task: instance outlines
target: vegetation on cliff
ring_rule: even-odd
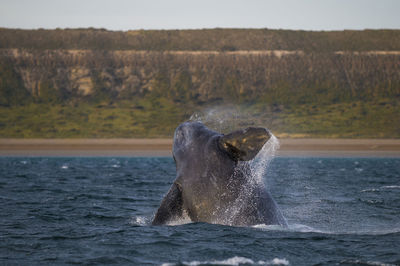
[[[400,50],[400,30],[372,30],[356,31],[352,30],[340,31],[304,31],[261,29],[214,29],[192,30],[147,30],[117,31],[108,31],[104,29],[88,29],[24,30],[0,28],[0,48],[13,48],[46,50],[51,49],[76,49],[99,50],[134,50],[157,51],[222,51],[245,50],[300,50],[308,52],[362,51],[381,50]]]
[[[266,30],[229,30],[225,29],[182,31],[142,31],[112,32],[94,29],[25,31],[21,30],[0,29],[0,73],[0,137],[171,137],[177,124],[191,116],[193,112],[208,110],[216,106],[235,106],[252,118],[239,123],[265,125],[281,136],[304,137],[400,137],[400,53],[383,53],[370,50],[393,51],[400,48],[400,30],[367,31],[317,32]]]

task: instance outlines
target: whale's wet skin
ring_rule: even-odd
[[[275,225],[234,226],[206,223],[190,223],[174,226],[152,226],[151,222],[163,196],[168,191],[176,177],[176,168],[173,158],[4,158],[0,159],[0,265],[117,264],[144,265],[271,265],[400,265],[400,200],[400,158],[274,158],[264,174],[257,170],[257,156],[250,166],[253,173],[261,174],[267,182],[267,188],[279,206],[288,223],[288,228]],[[274,148],[268,145],[263,148]]]
[[[177,177],[162,202],[153,220],[153,225],[172,223],[183,219],[186,215],[194,222],[204,222],[229,225],[246,226],[259,224],[287,226],[286,222],[277,205],[260,180],[256,178],[252,171],[250,160],[254,159],[270,138],[271,134],[267,129],[251,127],[224,135],[209,129],[200,122],[185,122],[178,127],[175,132],[173,148],[173,156],[176,163]]]

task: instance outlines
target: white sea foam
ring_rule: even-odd
[[[180,219],[176,219],[171,221],[169,221],[167,225],[172,226],[184,225],[185,224],[192,223],[192,222],[188,215],[187,214],[183,214],[181,218]]]
[[[389,185],[385,186],[382,186],[378,188],[373,188],[361,190],[361,192],[378,192],[384,190],[400,189],[400,185]]]
[[[317,233],[328,234],[332,234],[332,232],[320,230],[306,225],[300,224],[290,224],[289,226],[289,230],[291,231],[305,233]]]
[[[400,228],[396,227],[388,229],[384,229],[382,228],[374,230],[369,230],[347,231],[336,231],[334,230],[330,231],[317,229],[306,225],[300,224],[289,224],[288,227],[284,227],[277,225],[273,225],[260,224],[252,226],[252,228],[259,229],[265,231],[285,231],[289,232],[310,233],[316,233],[332,235],[330,234],[356,235],[380,235],[395,234],[400,232]]]
[[[142,216],[135,216],[130,219],[129,224],[136,226],[147,226],[151,224],[152,217]],[[192,222],[188,216],[186,215],[185,214],[182,218],[173,220],[173,221],[168,222],[167,226],[175,226],[187,224]]]
[[[372,189],[366,189],[360,191],[362,192],[377,192],[381,190],[376,188],[370,188]]]
[[[288,227],[284,227],[279,225],[274,225],[258,224],[251,227],[267,231],[287,231],[292,232],[311,233],[316,233],[331,234],[331,232],[323,231],[314,228],[306,225],[300,224],[289,224]]]
[[[334,230],[330,231],[324,230],[320,230],[306,225],[298,224],[290,224],[288,229],[285,230],[304,233],[314,233],[329,234],[333,234],[354,235],[380,235],[395,234],[400,232],[400,228],[397,227],[388,229],[378,228],[374,230],[369,230],[371,229],[365,230],[361,230],[352,231],[354,230],[348,231],[338,231]]]
[[[270,225],[262,224],[258,224],[256,225],[251,226],[251,227],[264,230],[267,231],[286,231],[289,229],[279,225]]]
[[[400,189],[400,186],[398,185],[390,185],[388,186],[383,186],[380,188],[385,189]]]
[[[149,224],[149,218],[145,216],[135,216],[133,217],[132,217],[129,223],[129,224],[137,226],[145,226]]]
[[[164,266],[185,265],[190,266],[213,265],[228,265],[232,266],[247,265],[290,265],[289,261],[284,258],[283,259],[279,258],[275,258],[271,260],[267,261],[259,260],[260,261],[255,261],[251,259],[243,257],[238,256],[234,256],[234,257],[226,259],[227,260],[215,260],[201,261],[197,261],[185,262],[177,264],[173,263],[165,263],[161,265]]]
[[[68,169],[69,168],[68,165],[63,165],[62,164],[61,169]]]

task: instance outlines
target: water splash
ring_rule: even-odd
[[[389,185],[387,186],[383,186],[380,188],[385,189],[400,189],[400,186],[398,185]]]
[[[240,111],[238,107],[228,106],[222,106],[218,107],[213,107],[200,112],[195,112],[188,120],[193,121],[201,122],[209,128],[221,133],[226,133],[247,127],[256,125],[255,119],[250,115]],[[257,180],[262,181],[263,177],[268,166],[274,157],[276,152],[280,146],[279,140],[272,133],[270,138],[257,155],[250,163],[253,175]]]
[[[194,121],[201,122],[209,128],[216,131],[224,134],[232,131],[251,126],[253,126],[258,123],[256,123],[254,116],[242,111],[237,107],[231,106],[221,106],[209,108],[203,111],[196,112],[190,117],[189,121]]]
[[[183,210],[182,216],[180,218],[176,218],[172,220],[167,223],[168,226],[177,226],[187,224],[192,222],[186,210]]]
[[[256,190],[266,190],[266,172],[270,163],[275,156],[276,151],[280,148],[279,140],[271,133],[270,139],[265,143],[263,147],[254,159],[249,162],[239,162],[235,170],[234,176],[237,174],[240,175],[242,174],[246,176],[246,182],[243,186],[238,196],[231,206],[226,209],[222,218],[223,219],[215,222],[230,225],[235,224],[235,220],[242,212],[243,208],[247,208],[247,204],[251,203]],[[235,176],[231,179],[235,181]],[[283,222],[287,223],[285,219]]]
[[[279,231],[292,232],[311,233],[333,234],[334,232],[323,231],[303,224],[291,224],[287,227],[280,226],[278,225],[273,225],[260,224],[252,226],[252,228],[259,229],[265,231]]]
[[[382,186],[378,188],[372,188],[361,190],[361,192],[380,192],[384,190],[391,190],[400,189],[400,185],[388,185],[386,186]]]
[[[223,210],[223,216],[212,222],[219,224],[233,225],[246,206],[252,202],[256,190],[266,190],[266,172],[270,163],[275,156],[276,151],[280,148],[279,140],[271,133],[270,139],[265,144],[254,159],[248,162],[239,162],[235,170],[232,180],[232,188],[236,187],[234,175],[242,175],[246,176],[246,183],[242,185],[242,188],[236,200],[227,208]],[[237,130],[252,126],[259,126],[261,125],[255,117],[245,112],[240,111],[238,107],[228,106],[212,107],[204,111],[195,113],[190,117],[190,121],[200,122],[211,129],[224,134]]]
[[[172,263],[166,263],[162,264],[162,266],[166,266],[183,265],[191,266],[212,265],[228,265],[232,266],[247,265],[290,265],[289,261],[284,258],[283,259],[279,258],[275,258],[271,260],[267,261],[259,260],[260,261],[255,261],[251,259],[243,257],[238,256],[234,256],[234,257],[223,260],[219,260],[199,261],[183,262],[178,264]]]
[[[256,180],[258,184],[259,183],[265,182],[266,171],[270,163],[273,159],[275,156],[277,150],[279,149],[280,145],[279,141],[271,132],[271,136],[257,155],[251,162],[250,160],[250,165],[252,173],[252,178]]]
[[[150,221],[149,217],[143,216],[135,216],[131,218],[129,222],[130,225],[139,226],[145,226],[150,225]]]

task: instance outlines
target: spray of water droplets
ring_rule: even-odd
[[[280,147],[279,141],[271,132],[271,136],[254,159],[249,162],[239,162],[235,171],[244,173],[247,177],[246,183],[235,201],[230,207],[225,210],[225,215],[216,223],[230,224],[234,224],[236,216],[240,214],[242,210],[250,200],[253,195],[255,190],[260,188],[265,189],[266,183],[266,172],[270,163],[274,157],[276,152]],[[207,110],[203,113],[194,113],[189,120],[201,122],[211,129],[222,133],[226,133],[250,126],[259,126],[248,115],[242,114],[233,108],[220,107]]]
[[[261,181],[265,180],[266,171],[270,163],[275,156],[277,150],[279,149],[280,145],[279,141],[271,132],[271,136],[270,138],[257,155],[250,163],[250,167],[252,172],[252,178],[258,183],[263,182]]]
[[[230,106],[222,106],[220,107],[215,107],[207,109],[201,112],[197,112],[192,115],[189,120],[194,121],[201,122],[209,128],[218,132],[223,133],[227,133],[236,130],[240,128],[244,128],[249,126],[253,126],[257,123],[247,113],[241,112],[238,108]]]
[[[242,213],[242,209],[248,207],[248,203],[249,204],[255,203],[251,200],[257,189],[266,189],[266,172],[269,164],[272,160],[275,155],[276,150],[279,148],[279,142],[277,138],[272,134],[270,139],[263,147],[255,158],[249,162],[241,162],[237,165],[236,172],[243,172],[247,178],[246,182],[243,186],[236,200],[225,211],[224,224],[233,225],[237,217]]]
[[[233,107],[214,107],[201,112],[194,113],[190,118],[190,121],[194,121],[201,122],[209,128],[221,133],[227,133],[250,126],[259,126],[252,118],[249,114],[242,113],[237,109]],[[259,184],[263,182],[269,164],[275,156],[276,151],[280,148],[279,140],[271,133],[271,137],[253,160],[249,162],[251,171],[251,178],[255,182]],[[243,168],[246,163],[242,163],[242,167],[239,163],[239,167]]]

